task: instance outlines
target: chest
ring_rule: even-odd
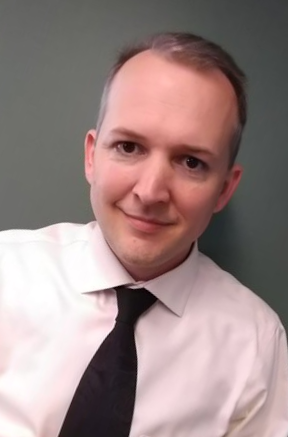
[[[239,332],[205,317],[195,317],[194,322],[177,318],[160,306],[137,324],[135,333],[138,361],[138,376],[135,408],[130,437],[199,437],[223,437],[247,378],[254,354],[253,343],[245,331]],[[24,314],[18,321],[13,310],[14,324],[9,326],[2,320],[2,338],[0,342],[1,365],[0,374],[0,436],[12,435],[16,437],[56,437],[58,433],[78,383],[91,358],[113,326],[116,312],[115,302],[111,296],[110,301],[102,305],[93,301],[67,305],[67,302],[55,316],[55,308],[45,309],[33,318]]]

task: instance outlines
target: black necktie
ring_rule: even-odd
[[[114,328],[103,342],[95,354],[82,377],[75,393],[58,437],[129,437],[134,408],[137,376],[137,359],[134,332],[134,325],[142,313],[147,310],[157,299],[146,289],[131,289],[123,287],[117,287],[118,314]]]

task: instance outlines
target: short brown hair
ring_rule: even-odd
[[[229,164],[232,166],[237,156],[239,149],[243,130],[246,123],[247,115],[246,82],[246,77],[244,73],[238,66],[232,57],[220,46],[210,41],[192,33],[184,33],[168,32],[156,34],[132,46],[126,47],[121,50],[107,77],[101,100],[97,124],[97,128],[100,129],[106,110],[109,92],[114,78],[123,65],[131,58],[144,51],[151,50],[168,59],[201,70],[219,69],[226,76],[232,85],[236,95],[238,110],[238,124],[231,139],[230,146],[230,157]]]

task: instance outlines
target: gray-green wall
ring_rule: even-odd
[[[201,241],[201,247],[222,266],[229,270],[261,296],[277,311],[288,329],[288,272],[287,253],[288,233],[287,229],[288,215],[288,132],[287,128],[288,98],[288,0],[144,0],[98,0],[0,0],[0,223],[0,229],[16,228],[34,228],[60,221],[86,222],[92,218],[89,204],[88,189],[83,176],[83,141],[86,129],[94,125],[103,80],[115,52],[124,43],[155,31],[168,30],[185,30],[199,33],[221,44],[232,53],[248,75],[250,83],[249,94],[249,120],[240,157],[245,169],[243,181],[231,205],[213,221],[212,226]]]

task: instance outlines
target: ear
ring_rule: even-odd
[[[228,172],[221,192],[216,205],[214,209],[214,213],[216,213],[222,210],[228,203],[232,197],[238,186],[241,179],[243,173],[243,169],[241,165],[235,164]]]
[[[91,184],[93,180],[94,164],[94,155],[96,140],[96,129],[92,129],[87,132],[85,139],[84,147],[85,147],[84,151],[85,157],[85,172],[86,180],[87,180],[89,184]]]

